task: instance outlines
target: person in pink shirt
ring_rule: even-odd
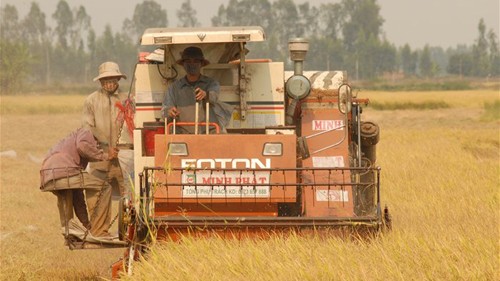
[[[96,139],[90,129],[80,128],[73,132],[53,146],[46,155],[40,171],[40,189],[45,192],[50,191],[57,196],[61,226],[65,229],[64,233],[66,240],[68,237],[70,220],[73,219],[73,210],[80,221],[94,237],[111,237],[108,231],[111,208],[109,203],[111,196],[111,186],[106,182],[86,172],[85,168],[89,162],[102,161],[116,159],[119,152],[115,149],[104,151],[100,148]],[[85,202],[84,189],[87,197],[87,202]],[[90,215],[90,219],[87,210],[87,203]]]

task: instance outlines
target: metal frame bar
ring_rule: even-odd
[[[260,184],[258,183],[233,183],[229,184],[213,183],[207,183],[202,185],[211,187],[218,186],[253,186],[254,188],[260,186],[266,186],[271,189],[275,187],[281,187],[284,189],[288,187],[294,187],[303,190],[308,187],[319,187],[324,186],[329,187],[334,186],[338,186],[342,188],[345,186],[364,186],[375,185],[376,191],[376,199],[377,209],[376,218],[366,217],[362,218],[358,217],[341,218],[340,221],[360,222],[368,220],[371,224],[372,220],[381,222],[380,201],[380,173],[381,169],[378,167],[368,167],[364,168],[356,167],[350,168],[285,168],[263,169],[258,169],[258,171],[271,171],[278,172],[293,171],[297,173],[301,171],[312,171],[314,175],[316,171],[339,171],[344,173],[344,171],[359,172],[375,172],[376,174],[374,182],[353,182],[349,179],[342,178],[342,182],[314,183],[294,183],[286,182],[286,177],[284,182],[273,182]],[[166,172],[178,171],[182,172],[186,170],[185,168],[173,168],[168,171],[161,167],[145,167],[144,171],[139,175],[140,179],[140,208],[143,210],[146,217],[150,217],[150,205],[153,200],[150,187],[152,183],[150,178],[155,171]],[[161,183],[168,191],[169,187],[177,187],[190,186],[194,185],[180,182]],[[312,218],[301,218],[296,220],[298,222],[302,221],[306,224],[314,224],[322,219],[316,218],[309,222]],[[189,172],[204,171],[219,171],[222,169],[200,169],[192,168]],[[224,169],[224,171],[255,171],[255,169]],[[227,199],[227,197],[209,198],[218,202]],[[329,218],[326,219],[331,222],[340,218]],[[250,221],[252,217],[245,217],[246,222]],[[293,217],[280,217],[289,220]]]
[[[310,227],[333,226],[363,225],[370,226],[377,226],[382,222],[376,217],[318,217],[314,218],[310,217],[227,217],[193,216],[187,216],[183,217],[179,216],[163,216],[154,218],[154,223],[160,225],[167,223],[169,227],[192,226],[229,227],[283,227],[306,226]]]

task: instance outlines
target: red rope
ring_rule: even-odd
[[[134,108],[131,99],[126,99],[123,105],[119,100],[115,105],[120,111],[117,117],[117,122],[120,122],[121,124],[126,123],[128,131],[129,134],[132,141],[133,141],[133,130],[135,129],[134,120]]]

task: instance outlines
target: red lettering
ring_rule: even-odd
[[[230,184],[234,181],[233,180],[232,178],[220,177],[206,177],[202,178],[202,184]],[[238,180],[240,179],[236,179],[237,184],[242,182]]]
[[[322,122],[319,120],[313,120],[313,130],[321,130],[322,128],[321,129]]]

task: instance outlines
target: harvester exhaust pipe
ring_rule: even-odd
[[[288,46],[289,46],[290,57],[294,64],[294,75],[302,75],[303,73],[303,62],[305,59],[309,46],[309,44],[307,40],[303,38],[294,38],[289,40]]]
[[[309,42],[304,38],[293,38],[289,40],[288,45],[290,54],[290,58],[294,64],[294,76],[303,76],[303,62],[305,59],[307,52],[309,48]],[[298,100],[297,98],[293,98],[290,104],[287,109],[286,116],[286,125],[294,125],[294,116],[296,109]]]

